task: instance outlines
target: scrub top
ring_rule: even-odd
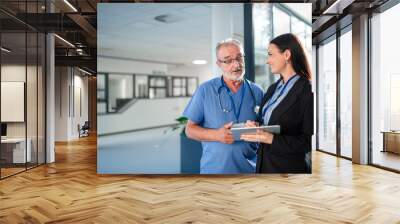
[[[199,86],[183,113],[183,116],[204,128],[217,129],[230,122],[236,123],[240,123],[256,119],[255,107],[260,105],[263,97],[263,92],[261,88],[254,83],[247,81],[243,82],[236,93],[231,92],[223,81],[222,77],[218,77],[210,80]],[[202,141],[203,150],[200,165],[200,173],[205,174],[226,174],[251,173],[255,173],[256,155],[257,145],[255,144],[243,141],[236,141],[231,144],[226,144],[214,141]]]

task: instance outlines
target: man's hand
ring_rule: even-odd
[[[235,141],[234,140],[231,130],[230,130],[233,124],[233,122],[231,122],[224,125],[224,126],[219,129],[216,130],[216,136],[219,142],[227,144],[231,144]]]

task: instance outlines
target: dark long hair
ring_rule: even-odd
[[[282,53],[286,50],[289,50],[291,53],[291,63],[293,67],[293,68],[297,74],[306,78],[309,80],[311,79],[311,72],[310,65],[307,59],[304,48],[299,40],[295,35],[291,33],[287,33],[276,37],[272,40],[269,42],[274,44],[279,48]]]

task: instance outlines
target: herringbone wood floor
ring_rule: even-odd
[[[90,137],[79,141],[56,145],[56,163],[40,167],[4,180],[0,181],[0,223],[173,223],[374,223],[400,223],[400,175],[368,166],[353,165],[351,162],[318,152],[313,153],[313,175],[269,175],[219,176],[168,176],[96,175],[96,138]]]

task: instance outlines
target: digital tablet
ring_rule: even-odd
[[[241,135],[245,133],[255,133],[256,131],[261,129],[262,130],[268,131],[268,132],[276,134],[280,134],[280,125],[263,126],[255,127],[246,127],[239,125],[234,125],[231,129],[235,141],[241,141],[240,138]]]

